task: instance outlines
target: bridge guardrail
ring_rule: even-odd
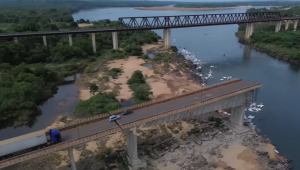
[[[238,94],[244,93],[261,87],[261,84],[255,86],[241,90],[239,90],[235,92],[221,96],[217,98],[211,99],[201,102],[191,105],[183,107],[184,108],[177,109],[170,111],[157,115],[139,120],[132,123],[129,123],[121,126],[123,130],[124,129],[135,127],[150,121],[156,120],[161,118],[169,116],[175,114],[185,111],[201,106],[211,103],[221,100],[234,96]]]
[[[80,125],[82,125],[96,122],[102,120],[108,119],[110,115],[117,114],[119,114],[128,109],[135,110],[143,108],[162,103],[177,99],[183,97],[191,95],[214,88],[221,86],[226,85],[240,81],[243,81],[240,79],[234,79],[224,82],[222,82],[209,86],[203,88],[199,90],[186,93],[178,95],[172,95],[171,97],[154,100],[152,100],[152,101],[139,104],[124,108],[113,111],[108,114],[103,115],[99,115],[92,117],[80,119],[75,119],[74,121],[67,123],[64,125],[60,127],[56,127],[61,131],[65,131],[70,129],[75,128]],[[46,132],[47,135],[49,135],[49,132]]]

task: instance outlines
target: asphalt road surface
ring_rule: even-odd
[[[203,101],[211,99],[235,92],[247,88],[252,87],[260,84],[250,82],[242,81],[222,86],[208,90],[178,99],[155,105],[147,107],[142,109],[136,110],[131,114],[125,116],[121,115],[121,119],[117,120],[117,121],[121,126],[129,123],[160,114],[169,111],[177,109]],[[81,126],[80,127],[61,132],[62,137],[63,141],[67,141],[71,140],[101,132],[118,127],[118,126],[115,122],[111,122],[107,119]]]
[[[117,120],[118,122],[121,126],[129,123],[160,114],[169,111],[177,109],[197,103],[203,101],[215,98],[247,88],[252,87],[260,84],[256,83],[249,82],[243,81],[238,81],[240,82],[233,83],[215,88],[208,90],[207,90],[203,92],[173,100],[160,104],[155,105],[148,107],[142,109],[136,110],[131,114],[124,116],[121,117],[121,119]]]
[[[61,134],[63,141],[63,142],[76,139],[97,133],[101,132],[118,127],[116,123],[114,122],[109,122],[108,118],[107,120],[103,120],[93,123],[81,126],[77,128],[71,129],[66,131],[62,131]]]

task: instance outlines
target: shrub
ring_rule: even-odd
[[[119,74],[123,71],[122,70],[121,68],[111,68],[113,69],[109,70],[108,75],[112,77],[114,79],[118,78]]]
[[[90,93],[94,95],[97,91],[98,92],[99,89],[97,85],[95,84],[91,84],[89,88],[90,89]]]
[[[143,54],[142,57],[144,59],[149,59],[149,56],[147,54]]]
[[[91,66],[87,66],[84,70],[85,73],[93,73],[98,71],[98,68],[95,68]]]
[[[171,46],[171,50],[176,53],[178,52],[178,48],[175,46]]]
[[[75,115],[79,117],[95,116],[96,115],[105,114],[111,111],[121,108],[121,105],[116,98],[116,94],[114,93],[99,93],[94,96],[93,96],[89,99],[85,101],[80,101],[76,107],[75,108]]]

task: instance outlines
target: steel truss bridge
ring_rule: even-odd
[[[34,32],[28,32],[5,34],[0,34],[0,38],[15,37],[38,36],[56,35],[73,34],[98,33],[96,32],[115,32],[130,31],[153,30],[157,29],[178,28],[192,27],[205,26],[222,25],[235,24],[252,23],[259,22],[273,22],[287,20],[299,20],[300,17],[294,17],[282,18],[279,12],[262,12],[258,13],[238,13],[216,14],[190,15],[166,16],[135,17],[123,17],[119,18],[116,28],[98,29],[83,29],[63,31],[56,31]]]

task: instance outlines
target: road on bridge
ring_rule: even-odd
[[[163,103],[147,107],[142,109],[136,110],[131,114],[124,116],[121,115],[121,119],[117,120],[118,124],[122,126],[123,125],[134,122],[139,120],[157,115],[169,111],[174,110],[190,105],[194,104],[211,99],[215,98],[241,90],[258,85],[260,84],[256,83],[242,81],[225,85],[215,88],[206,90],[202,92],[180,98]],[[116,123],[106,120],[102,120],[97,122],[81,126],[77,128],[72,129],[62,132],[62,137],[65,142],[71,140],[76,139],[97,133],[109,130],[118,127]]]

